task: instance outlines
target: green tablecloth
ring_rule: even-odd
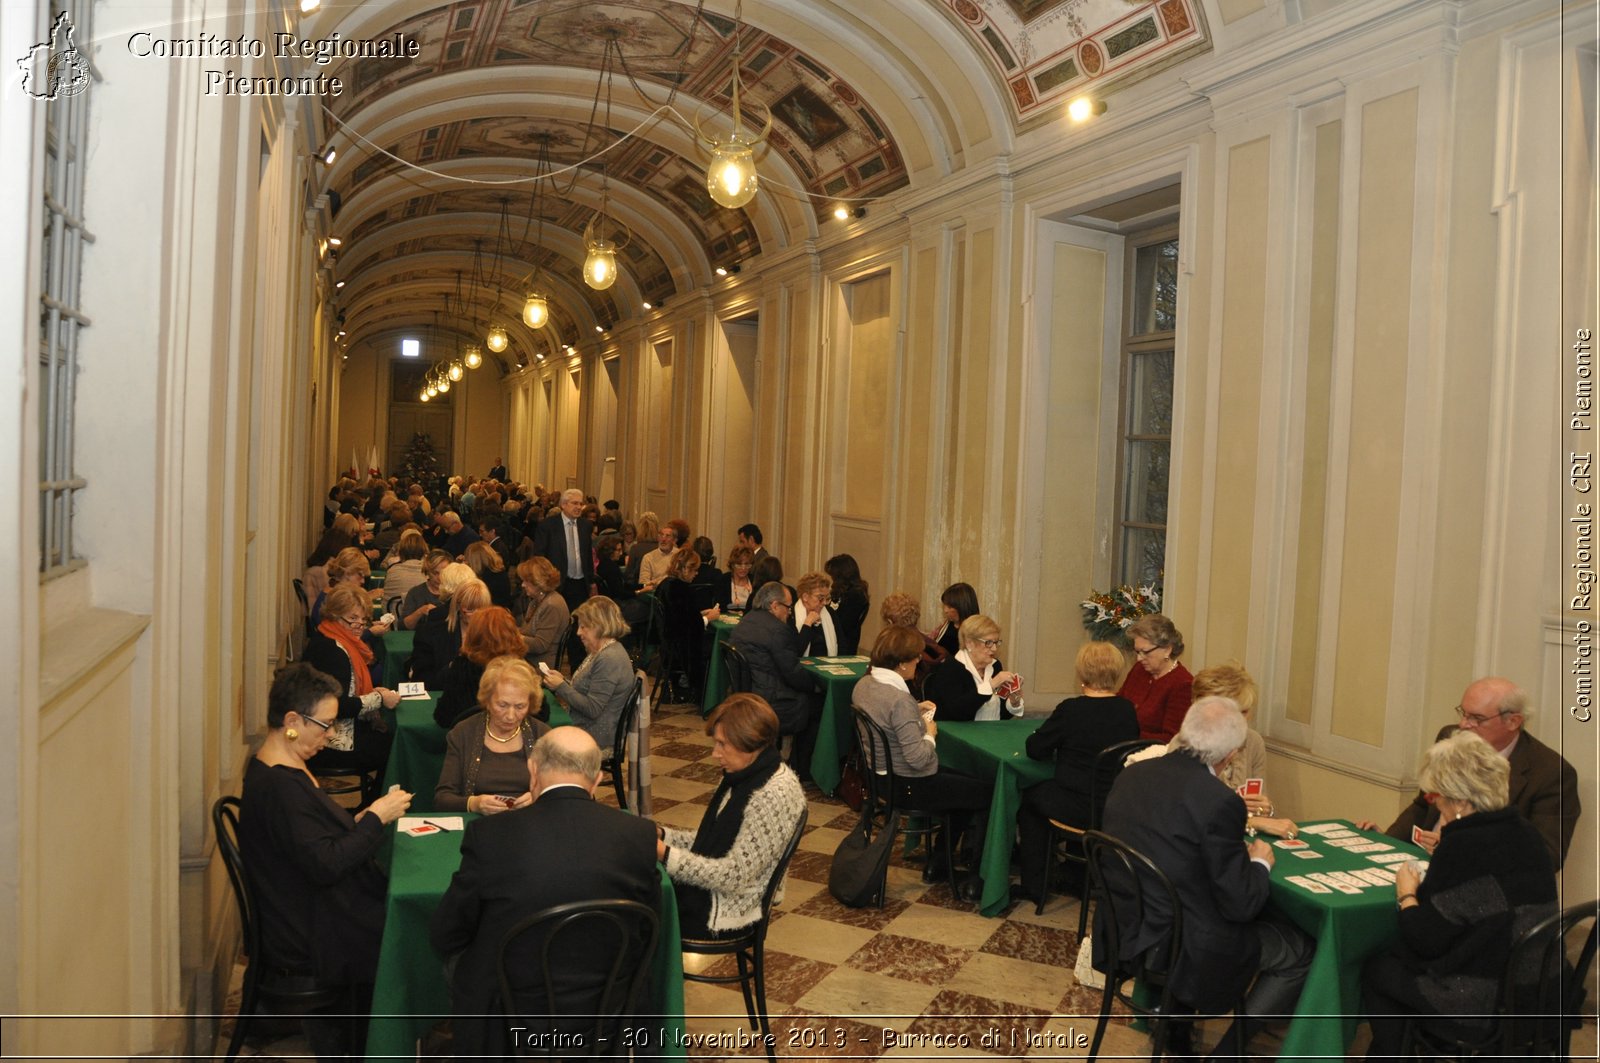
[[[414,648],[415,630],[391,630],[382,636],[385,652],[381,679],[378,685],[395,690],[404,677],[405,667]]]
[[[1008,905],[1010,889],[1009,867],[1021,790],[1053,776],[1054,762],[1030,760],[1025,751],[1026,738],[1043,724],[1045,716],[991,721],[938,723],[937,748],[941,767],[994,782],[980,867],[984,888],[978,905],[983,916],[998,916]]]
[[[1367,858],[1372,854],[1352,853],[1328,843],[1315,834],[1300,833],[1313,851],[1324,855],[1317,859],[1303,859],[1276,848],[1269,903],[1316,940],[1316,951],[1292,1021],[1285,1034],[1280,1061],[1343,1058],[1361,1016],[1360,977],[1363,961],[1384,949],[1395,938],[1397,922],[1394,886],[1364,888],[1360,894],[1311,893],[1286,881],[1287,877],[1382,866]],[[1376,832],[1364,832],[1372,839],[1425,860],[1422,850]],[[1354,829],[1350,822],[1336,821],[1346,828]],[[1307,821],[1304,826],[1326,821]]]
[[[825,794],[833,795],[841,780],[841,767],[846,752],[853,748],[851,694],[855,685],[869,670],[868,661],[843,658],[802,658],[802,665],[816,678],[824,696],[816,742],[812,756],[811,771],[814,781]],[[835,674],[826,670],[829,666],[849,668],[849,675]]]
[[[384,777],[384,789],[397,785],[414,795],[411,811],[417,813],[432,810],[432,798],[444,763],[446,732],[432,719],[439,692],[430,691],[425,699],[404,699],[388,718],[395,735]],[[551,726],[570,725],[570,715],[548,690],[544,694]]]
[[[374,567],[370,570],[366,585],[369,590],[381,588],[385,585],[386,577],[386,569]]]
[[[460,862],[461,831],[420,837],[394,835],[386,917],[366,1047],[368,1060],[416,1058],[416,1043],[439,1019],[450,1016],[451,1002],[441,962],[429,943],[429,921]],[[680,931],[675,896],[669,879],[662,869],[660,934],[645,1006],[650,1015],[660,1015],[665,1056],[684,1057],[683,1019],[684,1005]]]
[[[705,680],[701,715],[706,716],[725,698],[728,680],[723,653],[723,645],[740,620],[738,615],[721,616],[711,624],[713,639]]]

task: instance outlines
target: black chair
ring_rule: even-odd
[[[609,773],[618,801],[618,807],[625,811],[629,808],[626,797],[625,774],[627,739],[637,717],[642,694],[643,676],[637,673],[635,685],[619,719],[613,738],[612,750],[602,759],[602,771]]]
[[[754,692],[753,675],[749,661],[745,654],[729,641],[724,641],[722,648],[723,660],[727,675],[727,694]]]
[[[659,917],[653,909],[636,901],[613,899],[566,903],[532,914],[510,927],[500,945],[497,961],[500,1009],[507,1017],[508,1056],[548,1054],[537,1050],[544,1046],[564,1057],[617,1057],[622,1024],[631,1019],[641,991],[648,979],[659,936]],[[569,969],[576,955],[605,968],[602,978],[583,1001],[567,996],[558,1001],[555,984],[560,973]],[[535,949],[522,947],[522,939],[529,934],[542,938]]]
[[[775,866],[763,893],[759,920],[735,936],[707,940],[684,938],[681,949],[686,953],[735,956],[738,974],[728,975],[683,972],[685,980],[711,984],[740,983],[751,1025],[759,1029],[765,1040],[768,1059],[775,1061],[775,1051],[766,1002],[764,949],[773,899],[806,826],[808,814],[803,808],[781,857]]]
[[[868,825],[868,842],[880,829],[923,838],[927,853],[926,868],[931,871],[937,855],[934,840],[935,830],[943,830],[946,841],[944,849],[946,879],[955,890],[953,818],[949,812],[938,812],[905,807],[899,796],[900,784],[894,770],[890,739],[887,731],[859,709],[852,707],[858,762],[863,766],[866,784],[862,814]],[[876,899],[879,908],[884,904],[885,883],[880,883]]]
[[[671,577],[659,583],[655,595],[662,612],[656,679],[656,704],[667,698],[673,703],[698,701],[703,682],[704,661],[701,646],[705,636],[705,625],[698,611],[694,606],[692,585]]]
[[[403,596],[397,595],[389,597],[385,603],[385,612],[394,615],[398,618],[404,601]]]
[[[629,649],[631,661],[636,668],[648,668],[653,664],[652,650],[658,648],[664,623],[664,610],[660,600],[654,593],[642,593],[637,597],[648,605],[648,613],[644,623],[633,630],[627,638],[632,641]]]
[[[1408,1020],[1403,1036],[1401,1055],[1440,1058],[1483,1056],[1499,1058],[1568,1058],[1571,1032],[1582,1021],[1586,979],[1595,957],[1600,919],[1600,902],[1590,901],[1554,913],[1525,930],[1512,946],[1498,991],[1495,1023],[1477,1033],[1441,1016]],[[1587,919],[1591,922],[1578,947],[1575,963],[1567,960],[1573,932]]]
[[[563,672],[566,664],[570,657],[571,643],[577,638],[577,617],[571,617],[565,632],[559,638],[553,665],[553,670]]]
[[[302,579],[297,577],[292,579],[292,585],[303,614],[303,626],[307,639],[313,634],[314,628],[310,621],[311,607]]]
[[[344,991],[313,986],[308,975],[287,975],[271,970],[262,955],[261,934],[254,891],[247,874],[238,844],[238,826],[241,803],[238,797],[222,796],[213,804],[212,817],[217,842],[237,903],[247,964],[243,980],[240,1004],[225,1059],[230,1061],[236,1058],[245,1040],[247,1029],[261,1004],[268,1003],[277,1014],[300,1014],[339,1006],[347,1000]]]
[[[1087,831],[1100,829],[1105,799],[1127,756],[1157,743],[1149,740],[1136,739],[1115,744],[1104,749],[1097,755],[1090,777],[1090,815],[1087,827],[1078,827],[1050,818],[1046,842],[1045,873],[1036,903],[1036,915],[1042,915],[1048,900],[1050,873],[1055,856],[1059,856],[1080,866],[1087,866],[1081,841]],[[1086,928],[1090,905],[1086,890],[1080,908],[1078,934],[1081,941]]]
[[[1102,1002],[1087,1059],[1096,1059],[1115,1002],[1149,1022],[1152,1039],[1151,1063],[1159,1063],[1165,1050],[1173,1021],[1190,1022],[1201,1017],[1173,997],[1169,977],[1180,954],[1183,928],[1181,900],[1170,879],[1152,860],[1125,843],[1099,831],[1087,831],[1083,838],[1089,883],[1088,894],[1099,901],[1102,909],[1096,922],[1095,935],[1108,958]],[[1122,958],[1121,927],[1145,925],[1151,911],[1170,912],[1167,941],[1131,959]],[[1148,996],[1122,987],[1133,980],[1156,990],[1157,1004],[1151,1007]],[[1162,896],[1165,906],[1150,904],[1150,895]]]

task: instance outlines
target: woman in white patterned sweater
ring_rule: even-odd
[[[707,719],[706,732],[714,738],[713,754],[725,772],[696,832],[658,826],[657,856],[674,882],[683,937],[694,939],[714,938],[736,932],[760,920],[762,892],[806,806],[802,788],[794,772],[783,764],[775,744],[779,733],[778,718],[766,701],[755,694],[734,694],[720,704]]]

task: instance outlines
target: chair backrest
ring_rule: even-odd
[[[659,935],[659,917],[652,908],[636,901],[615,899],[573,902],[550,907],[520,920],[506,932],[497,955],[499,1008],[527,1045],[540,1045],[539,1033],[564,1033],[584,1048],[561,1055],[596,1055],[613,1041],[621,1023],[627,1019],[649,974]],[[588,991],[567,992],[558,1000],[557,981],[571,982],[575,960],[582,960],[598,978]],[[541,1043],[564,1044],[550,1037]]]
[[[385,603],[385,612],[393,614],[398,617],[404,601],[403,596],[397,595],[389,597]]]
[[[259,927],[256,917],[256,906],[238,842],[238,825],[242,806],[239,798],[225,795],[218,798],[213,804],[212,817],[217,844],[232,887],[240,917],[245,952],[253,961],[259,957],[260,948]]]
[[[1569,1019],[1580,1019],[1588,973],[1595,957],[1600,918],[1600,902],[1589,901],[1549,915],[1524,931],[1511,948],[1500,991],[1500,1011],[1504,1018],[1499,1025],[1499,1055],[1565,1055]],[[1569,943],[1573,933],[1585,920],[1591,920],[1575,963],[1568,960]]]
[[[643,685],[643,677],[637,673],[632,691],[620,717],[613,738],[611,761],[612,780],[620,809],[628,810],[624,775],[628,738],[638,714]]]
[[[754,691],[753,675],[748,657],[732,642],[724,641],[722,648],[723,659],[728,673],[727,693],[750,693]]]
[[[571,642],[575,638],[578,624],[576,616],[570,618],[566,629],[559,638],[553,665],[553,670],[562,671],[566,661]]]
[[[302,579],[297,577],[292,579],[292,586],[303,611],[309,612],[309,603]]]
[[[1142,749],[1158,744],[1150,740],[1136,739],[1114,744],[1103,749],[1096,757],[1090,780],[1090,810],[1089,829],[1100,829],[1106,797],[1123,767],[1126,757]]]
[[[1104,936],[1105,955],[1109,958],[1107,981],[1156,976],[1162,987],[1162,1011],[1170,1009],[1170,980],[1163,976],[1172,971],[1179,955],[1182,933],[1182,910],[1177,891],[1166,874],[1144,854],[1116,838],[1099,831],[1090,831],[1083,836],[1090,894],[1099,904],[1095,934]],[[1160,896],[1169,912],[1169,927],[1164,948],[1147,950],[1137,958],[1123,958],[1121,936],[1128,928],[1145,926],[1153,911],[1160,912],[1162,905],[1151,903],[1153,896]],[[1127,1002],[1119,986],[1117,996]]]
[[[887,825],[893,821],[896,811],[897,782],[888,732],[862,710],[853,706],[854,727],[858,756],[865,775],[866,790],[863,814],[876,823]]]

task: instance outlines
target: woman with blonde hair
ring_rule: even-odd
[[[840,653],[838,637],[831,610],[827,608],[832,592],[833,578],[821,570],[804,573],[796,582],[796,595],[792,611],[791,621],[802,642],[802,656],[836,656]]]
[[[331,588],[324,601],[324,616],[307,641],[303,660],[336,681],[341,691],[337,721],[327,743],[310,763],[312,771],[361,773],[368,776],[363,796],[366,801],[376,796],[375,785],[387,761],[392,735],[380,723],[379,710],[395,708],[399,698],[397,691],[376,685],[375,678],[381,674],[384,644],[369,633],[370,604],[365,592],[347,584]]]
[[[511,586],[503,558],[492,546],[480,540],[469,544],[463,554],[463,561],[487,587],[494,604],[511,608]]]
[[[924,694],[939,706],[939,719],[947,721],[995,720],[1023,714],[1022,678],[1004,669],[997,653],[1003,642],[999,625],[986,615],[974,614],[962,622],[959,629],[961,650],[932,669],[924,684]]]
[[[559,592],[561,574],[547,558],[537,556],[519,563],[516,569],[525,601],[520,627],[525,643],[524,653],[533,664],[553,667],[562,641],[566,637],[570,622],[569,606]]]
[[[636,522],[636,539],[628,548],[624,576],[631,585],[638,586],[640,582],[640,564],[643,558],[656,549],[660,531],[660,519],[653,511],[646,511],[640,514]]]
[[[543,673],[545,683],[567,708],[574,724],[590,734],[602,749],[611,749],[617,727],[633,690],[634,676],[631,659],[619,640],[630,631],[615,602],[604,596],[594,596],[581,603],[573,614],[577,622],[577,634],[587,654],[569,681],[559,672],[548,670]]]
[[[325,565],[328,590],[341,585],[348,585],[356,588],[366,595],[369,605],[381,595],[381,591],[368,592],[365,587],[370,574],[370,562],[359,549],[351,547],[343,549]],[[310,612],[312,624],[320,623],[326,590],[312,604]]]
[[[433,798],[433,809],[443,812],[460,811],[489,814],[525,807],[532,803],[526,757],[534,742],[551,728],[532,716],[542,700],[542,685],[531,667],[518,655],[500,655],[482,665],[473,694],[475,708],[449,728],[443,765]],[[506,613],[494,606],[473,619],[475,626],[484,614]],[[503,621],[510,626],[508,612]]]
[[[463,621],[458,622],[460,609],[457,598],[469,584],[482,585],[467,565],[453,561],[443,569],[439,577],[441,603],[418,623],[409,665],[409,676],[414,681],[421,681],[430,689],[438,689],[445,669],[459,652]],[[482,588],[482,605],[489,605],[487,589]]]

